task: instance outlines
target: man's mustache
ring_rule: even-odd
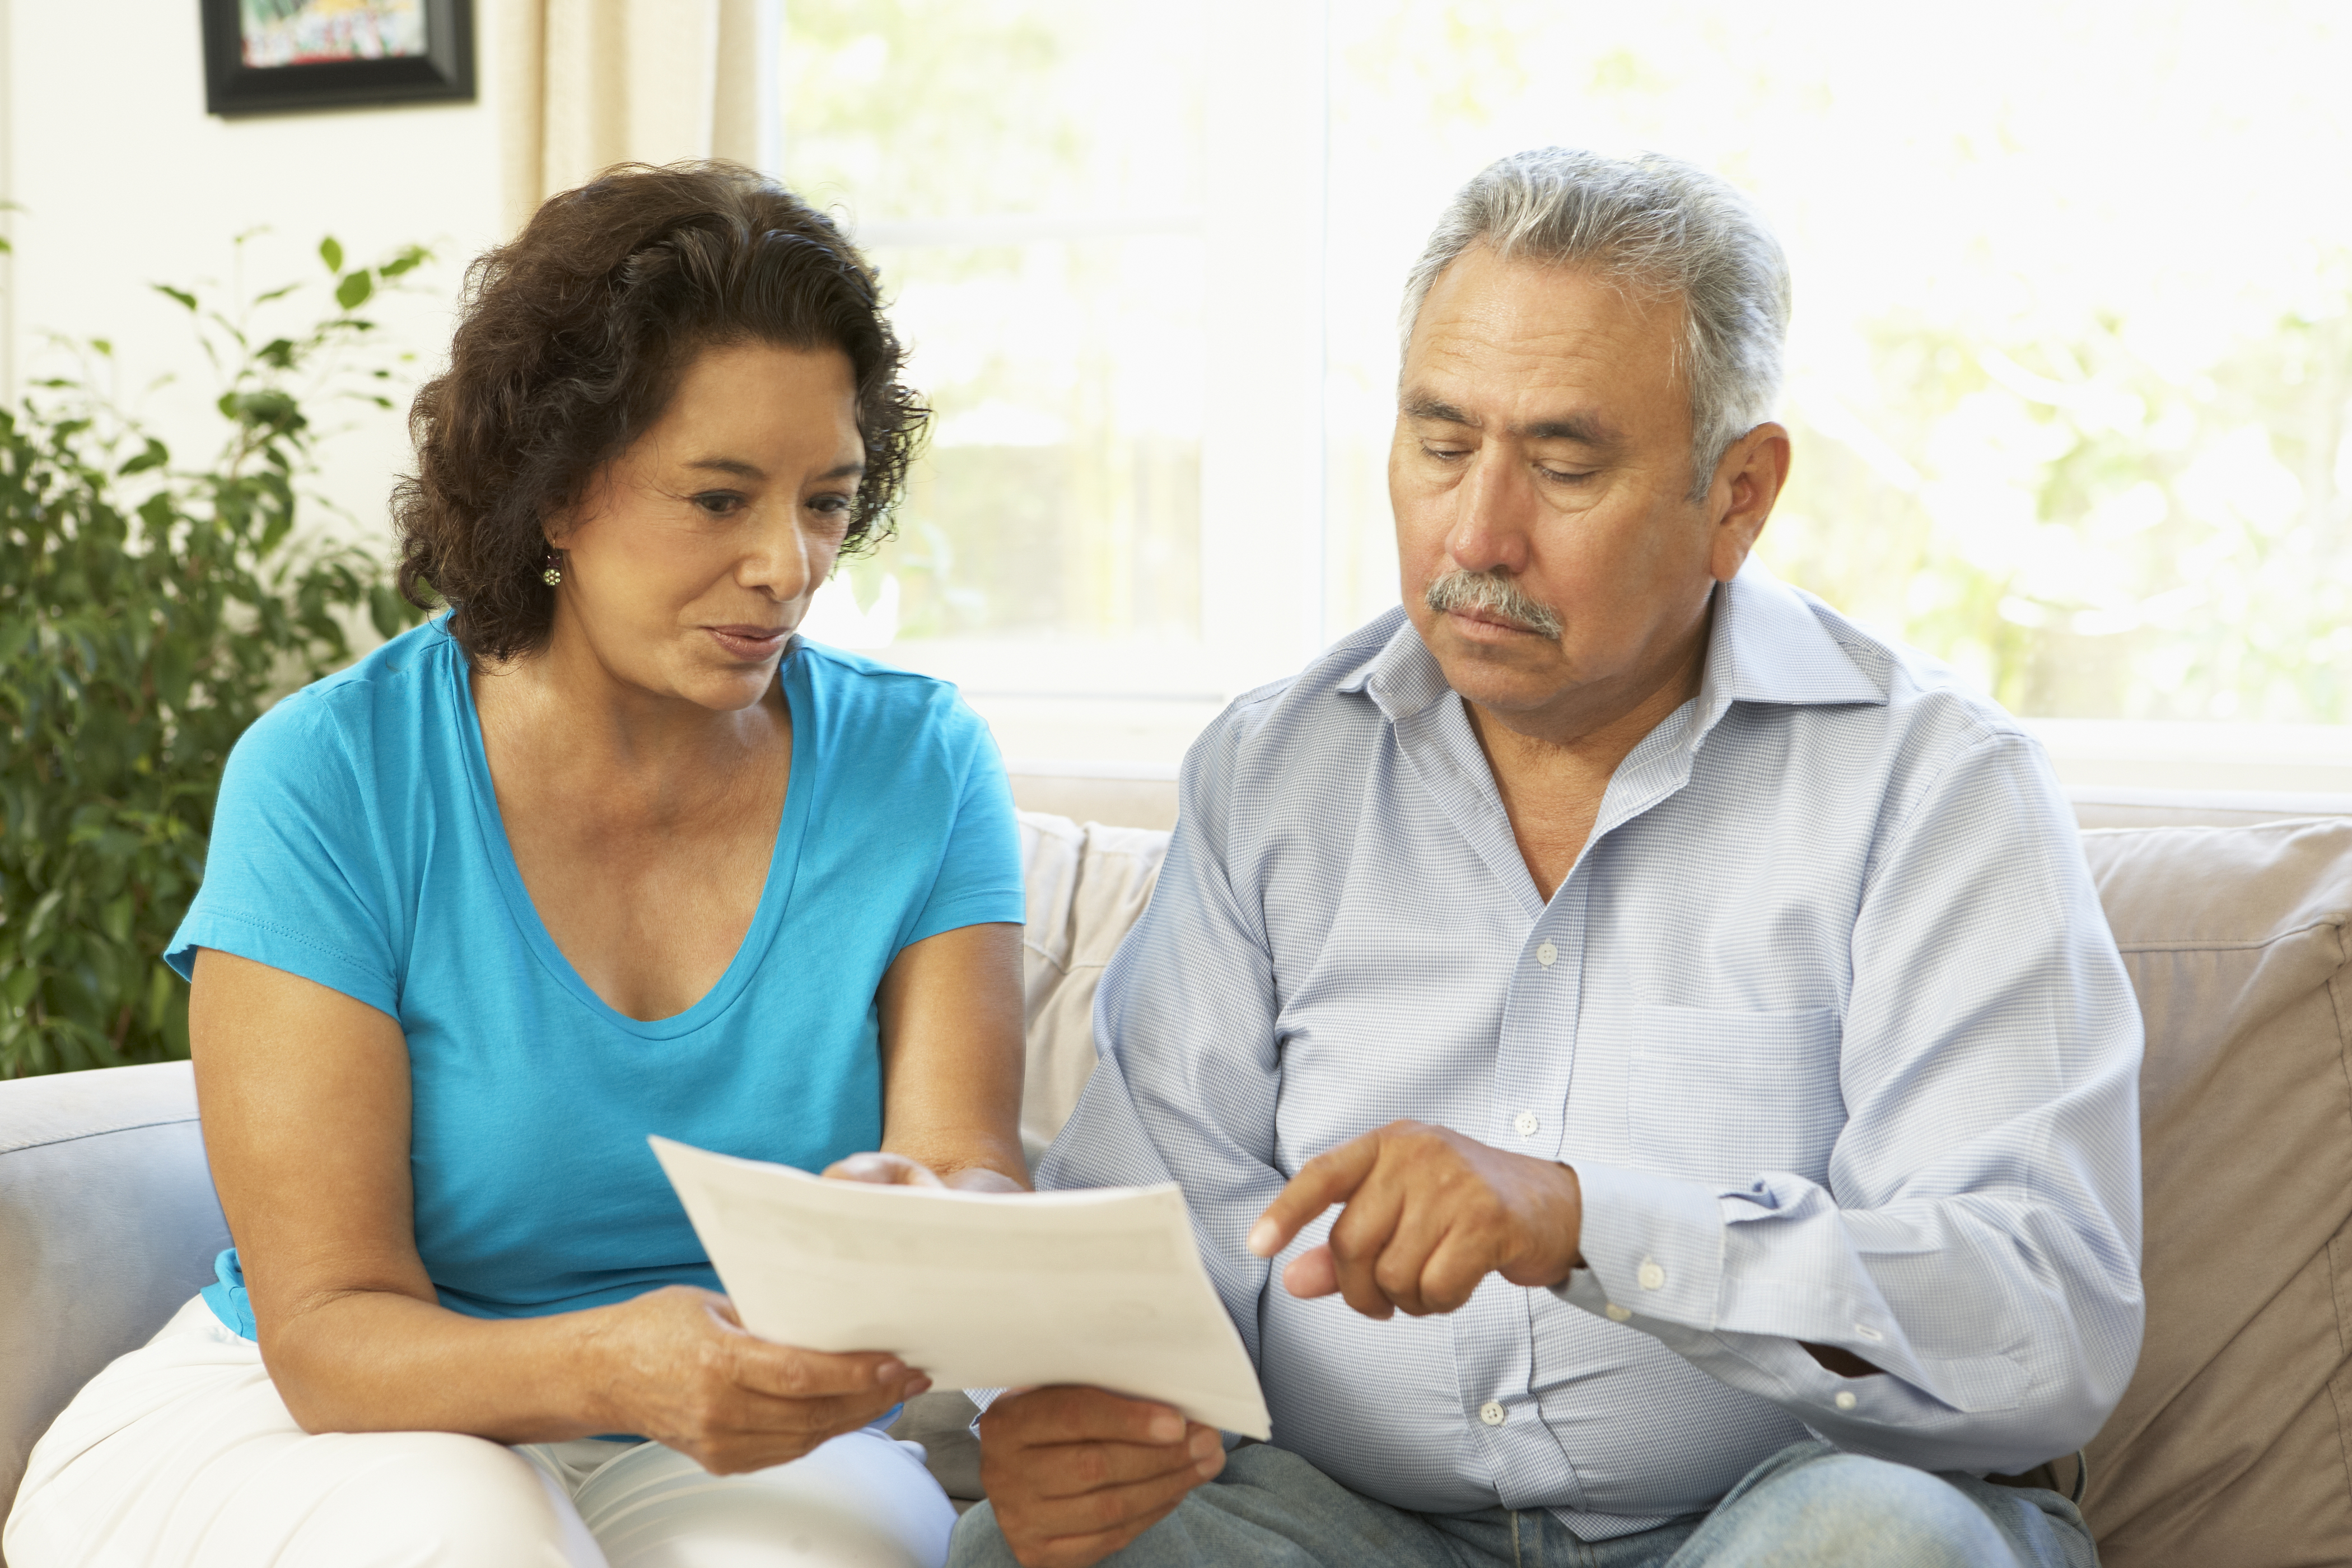
[[[1552,641],[1558,641],[1564,628],[1559,614],[1522,592],[1504,571],[1476,573],[1456,569],[1431,582],[1424,595],[1426,605],[1434,612],[1471,611],[1491,616]]]

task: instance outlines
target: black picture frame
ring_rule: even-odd
[[[241,0],[200,0],[208,113],[235,116],[429,101],[471,101],[476,96],[473,0],[424,0],[426,53],[415,56],[255,67],[245,64]]]

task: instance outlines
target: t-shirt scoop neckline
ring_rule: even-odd
[[[455,640],[444,639],[444,679],[452,681],[476,827],[510,916],[541,964],[593,1015],[618,1030],[646,1040],[672,1039],[694,1032],[723,1015],[752,979],[783,917],[799,860],[809,794],[799,743],[809,705],[802,643],[796,636],[780,665],[779,684],[793,723],[795,744],[770,862],[758,906],[730,965],[702,996],[680,1013],[656,1020],[639,1020],[614,1007],[587,983],[555,942],[531,900],[506,831],[488,768],[485,739],[465,659],[454,656]]]

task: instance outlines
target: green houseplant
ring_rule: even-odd
[[[221,445],[210,460],[187,466],[99,389],[97,374],[41,381],[16,411],[0,411],[0,1078],[186,1056],[186,989],[159,960],[201,877],[215,795],[231,744],[275,697],[349,660],[349,632],[362,613],[388,637],[418,616],[387,587],[380,562],[352,546],[316,544],[297,525],[320,433],[306,409],[352,396],[390,408],[390,378],[362,307],[427,258],[412,247],[373,267],[349,267],[332,238],[320,246],[335,307],[301,331],[270,336],[255,326],[298,290],[291,285],[223,310],[190,290],[157,286],[184,308],[220,376]],[[112,345],[94,339],[84,363],[103,363]]]

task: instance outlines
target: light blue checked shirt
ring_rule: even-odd
[[[1103,978],[1095,1022],[1101,1064],[1039,1174],[1043,1187],[1181,1182],[1213,1279],[1261,1373],[1277,1442],[1355,1489],[1415,1510],[1548,1508],[1583,1539],[1602,1540],[1710,1507],[1755,1463],[1811,1431],[1845,1448],[1931,1469],[2016,1471],[2084,1444],[2124,1391],[2142,1332],[2136,1099],[2141,1025],[2061,795],[2038,743],[1932,661],[1874,638],[1752,564],[1718,594],[1700,691],[1642,741],[1614,773],[1586,850],[1548,903],[1533,886],[1463,706],[1400,609],[1352,635],[1296,679],[1239,699],[1193,747],[1183,770],[1180,822],[1152,902]],[[1250,1223],[1307,1158],[1400,1117],[1574,1166],[1584,1191],[1583,1268],[1554,1291],[1488,1279],[1454,1315],[1380,1321],[1281,1289],[1278,1266],[1325,1237],[1333,1210],[1270,1265],[1244,1248]],[[1844,1347],[1886,1374],[1845,1380],[1821,1368],[1799,1342]]]

